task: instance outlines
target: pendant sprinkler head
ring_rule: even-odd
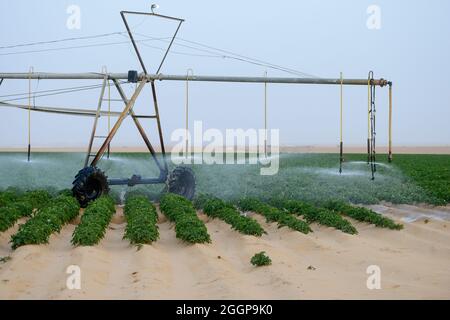
[[[154,10],[159,8],[159,5],[157,4],[152,4],[151,7],[151,11],[154,15],[155,14]]]

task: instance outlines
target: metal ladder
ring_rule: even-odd
[[[110,125],[110,111],[111,107],[110,102],[113,101],[122,101],[122,99],[110,99],[110,88],[111,84],[109,82],[108,76],[105,67],[102,71],[105,75],[104,77],[100,95],[96,112],[92,130],[84,165],[86,168],[89,164],[89,159],[96,156],[96,152],[92,152],[93,145],[95,139],[106,139],[108,135],[98,135],[96,132],[97,130],[98,121],[101,116],[101,109],[104,101],[108,101],[108,134],[109,134],[111,126]],[[109,158],[110,152],[110,146],[108,143],[107,153],[107,158]],[[105,92],[108,85],[108,98],[105,98]]]
[[[132,97],[128,99],[119,82],[117,79],[110,79],[104,68],[104,77],[93,126],[85,161],[85,167],[90,165],[95,166],[100,159],[107,153],[109,158],[109,144],[117,131],[121,123],[127,116],[131,117],[158,167],[160,170],[160,178],[165,181],[168,171],[168,167],[166,159],[164,142],[162,135],[162,131],[154,82],[151,83],[152,94],[155,114],[147,115],[138,115],[132,110],[136,99],[146,82],[145,80],[140,83]],[[108,117],[108,135],[96,135],[98,120],[103,113],[101,109],[103,101],[108,101],[109,111],[110,111],[110,101],[120,101],[124,103],[125,107],[114,126],[110,128],[110,112],[107,113]],[[162,163],[157,157],[156,152],[145,132],[143,127],[138,119],[155,119],[157,126],[162,155]],[[119,93],[120,99],[111,99],[110,94],[111,81]],[[96,152],[92,151],[95,139],[103,139],[101,146]],[[104,99],[106,86],[108,86],[108,98]]]

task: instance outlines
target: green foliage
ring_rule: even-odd
[[[33,244],[41,244],[48,243],[49,238],[52,233],[60,231],[63,225],[67,223],[78,215],[79,211],[79,204],[75,198],[61,195],[53,199],[48,205],[44,206],[35,213],[35,215],[24,224],[20,226],[18,232],[11,237],[12,247],[14,249],[24,245]]]
[[[321,225],[332,227],[336,229],[340,230],[345,233],[352,234],[356,234],[358,233],[356,229],[349,221],[345,219],[339,214],[331,210],[324,208],[317,207],[305,202],[294,200],[279,200],[271,202],[276,206],[283,208],[294,214],[304,217],[309,224],[315,222]]]
[[[223,165],[204,166],[198,165],[193,166],[197,182],[196,191],[204,192],[228,201],[236,202],[243,197],[255,198],[265,202],[276,196],[286,199],[306,201],[312,203],[329,200],[337,199],[354,203],[374,204],[384,201],[395,203],[431,202],[432,200],[416,182],[408,177],[397,165],[398,154],[394,156],[394,163],[387,164],[387,155],[377,154],[377,161],[384,162],[382,165],[378,166],[375,181],[370,180],[370,169],[366,163],[367,155],[361,154],[346,154],[342,175],[338,175],[339,165],[339,154],[280,154],[279,170],[278,174],[271,176],[260,175],[260,166],[247,164],[231,166]],[[406,156],[416,158],[415,154]]]
[[[0,232],[4,232],[15,224],[17,220],[23,217],[27,217],[32,215],[34,209],[38,209],[45,205],[49,202],[51,198],[50,194],[47,191],[37,190],[35,191],[30,191],[20,196],[14,196],[9,198],[13,200],[11,200],[4,206],[0,208]]]
[[[125,204],[124,213],[127,221],[127,225],[125,231],[124,239],[128,239],[133,244],[149,244],[158,239],[159,235],[157,223],[158,218],[156,210],[153,204],[144,196],[134,196],[127,199]]]
[[[197,208],[202,209],[204,213],[210,217],[214,218],[218,218],[231,225],[232,228],[243,234],[249,235],[260,236],[265,232],[264,230],[258,222],[252,218],[241,215],[239,211],[231,204],[225,202],[220,199],[206,195],[202,194],[195,199],[194,203]]]
[[[7,191],[0,192],[0,208],[9,204],[12,202],[17,200],[18,196],[17,192],[15,192],[11,190],[7,190]]]
[[[80,223],[76,228],[73,233],[71,242],[73,245],[90,246],[98,244],[100,240],[104,237],[107,228],[115,211],[115,207],[113,199],[108,196],[103,196],[88,204],[83,214]]]
[[[450,203],[450,155],[402,155],[394,155],[394,159],[393,163],[396,167],[400,168],[402,172],[413,180],[418,185],[431,195],[432,200],[428,202],[438,205],[445,205]]]
[[[261,266],[267,266],[272,264],[271,258],[267,256],[264,251],[263,251],[254,255],[251,259],[251,264],[258,267]]]
[[[35,190],[27,192],[20,198],[20,200],[28,202],[35,209],[39,209],[43,206],[47,205],[48,203],[51,199],[52,198],[49,192],[45,190]]]
[[[61,190],[60,190],[56,192],[58,196],[59,195],[72,196],[73,194],[72,190],[70,189],[63,189]]]
[[[208,233],[205,225],[198,217],[190,216],[183,216],[178,218],[176,222],[175,229],[177,238],[179,238],[187,242],[192,243],[207,243],[211,242],[210,237]]]
[[[207,193],[198,193],[195,197],[193,201],[193,204],[196,209],[200,210],[204,208],[206,203],[210,201],[212,199],[219,199]]]
[[[366,165],[367,154],[345,154],[342,175],[337,174],[339,169],[339,154],[304,154],[281,153],[278,174],[271,176],[260,175],[260,165],[247,164],[230,166],[225,164],[205,165],[192,165],[197,181],[196,190],[200,193],[207,193],[227,201],[235,202],[244,197],[256,198],[265,202],[275,195],[285,199],[300,200],[312,203],[336,199],[358,204],[374,204],[384,201],[395,203],[421,203],[444,204],[450,202],[450,155],[414,155],[394,154],[394,162],[387,163],[387,154],[377,154],[377,161],[383,163],[378,166],[375,181],[370,181],[370,168]],[[23,154],[0,153],[0,189],[10,186],[17,186],[22,190],[48,188],[64,188],[71,183],[72,172],[78,172],[81,154],[61,153],[41,153],[34,155],[35,160],[52,162],[51,166],[35,165],[13,160]],[[106,161],[105,166],[111,176],[130,175],[139,170],[154,170],[153,174],[158,174],[157,168],[148,168],[148,155],[144,153],[115,153],[113,158],[121,161]],[[159,184],[153,185],[140,185],[132,188],[133,192],[140,191],[152,200],[158,199],[163,187]],[[112,187],[110,195],[117,195],[117,202],[123,198],[118,187]],[[134,166],[124,167],[120,163],[133,163]]]
[[[292,229],[306,234],[312,231],[307,223],[289,214],[289,213],[279,209],[266,204],[256,199],[248,198],[244,198],[239,201],[238,205],[242,210],[247,211],[252,211],[261,214],[265,217],[267,222],[277,222],[279,228],[286,226]]]
[[[124,194],[125,200],[124,198],[125,202],[129,199],[137,197],[143,197],[149,199],[150,199],[148,190],[142,189],[137,189],[133,188],[132,190],[127,191],[125,195]]]
[[[192,203],[188,200],[181,196],[169,193],[161,197],[160,202],[160,209],[167,217],[171,221],[175,222],[175,227],[176,237],[190,243],[200,243],[211,242],[206,226],[198,217]]]
[[[5,231],[14,225],[17,221],[19,219],[26,216],[30,216],[32,214],[33,208],[29,203],[25,202],[16,202],[0,208],[0,233]]]
[[[398,230],[402,229],[403,225],[395,223],[392,219],[383,216],[371,210],[366,208],[353,206],[344,202],[334,200],[336,201],[329,201],[324,204],[327,209],[333,210],[342,214],[350,217],[356,220],[373,224],[378,227],[393,229]]]

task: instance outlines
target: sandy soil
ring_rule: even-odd
[[[391,231],[352,221],[359,231],[359,235],[347,235],[333,229],[312,225],[314,233],[306,235],[283,228],[278,229],[275,224],[267,224],[259,215],[254,215],[268,233],[260,238],[242,235],[230,229],[228,225],[218,220],[212,220],[200,213],[212,238],[212,243],[203,245],[187,245],[176,239],[173,225],[160,215],[159,226],[161,237],[154,245],[145,245],[139,250],[122,239],[125,226],[121,208],[117,208],[117,213],[109,227],[106,237],[98,246],[73,248],[70,244],[71,235],[78,220],[67,226],[58,234],[52,236],[49,245],[29,246],[22,247],[13,252],[8,243],[10,236],[17,230],[17,226],[0,235],[0,256],[10,256],[10,260],[0,263],[0,299],[102,299],[106,298],[131,299],[348,299],[450,299],[450,207],[439,208],[445,217],[434,219],[432,213],[435,209],[383,204],[374,208],[407,221],[403,231]],[[66,268],[70,265],[78,265],[81,269],[81,290],[66,289]],[[370,265],[378,265],[381,269],[381,290],[369,290],[366,285],[368,275],[365,269]],[[249,261],[253,253],[265,250],[274,263],[270,266],[258,268],[251,266]],[[425,214],[412,219],[408,212]]]

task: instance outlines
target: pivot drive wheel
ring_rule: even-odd
[[[89,202],[94,200],[104,194],[108,193],[109,189],[107,181],[107,176],[99,168],[92,166],[81,169],[75,177],[73,184],[72,192],[74,197],[76,197],[82,208],[85,208]]]
[[[181,166],[175,168],[171,173],[168,178],[167,184],[168,186],[168,192],[180,195],[190,200],[192,200],[194,196],[195,192],[195,177],[193,172],[190,168]]]

